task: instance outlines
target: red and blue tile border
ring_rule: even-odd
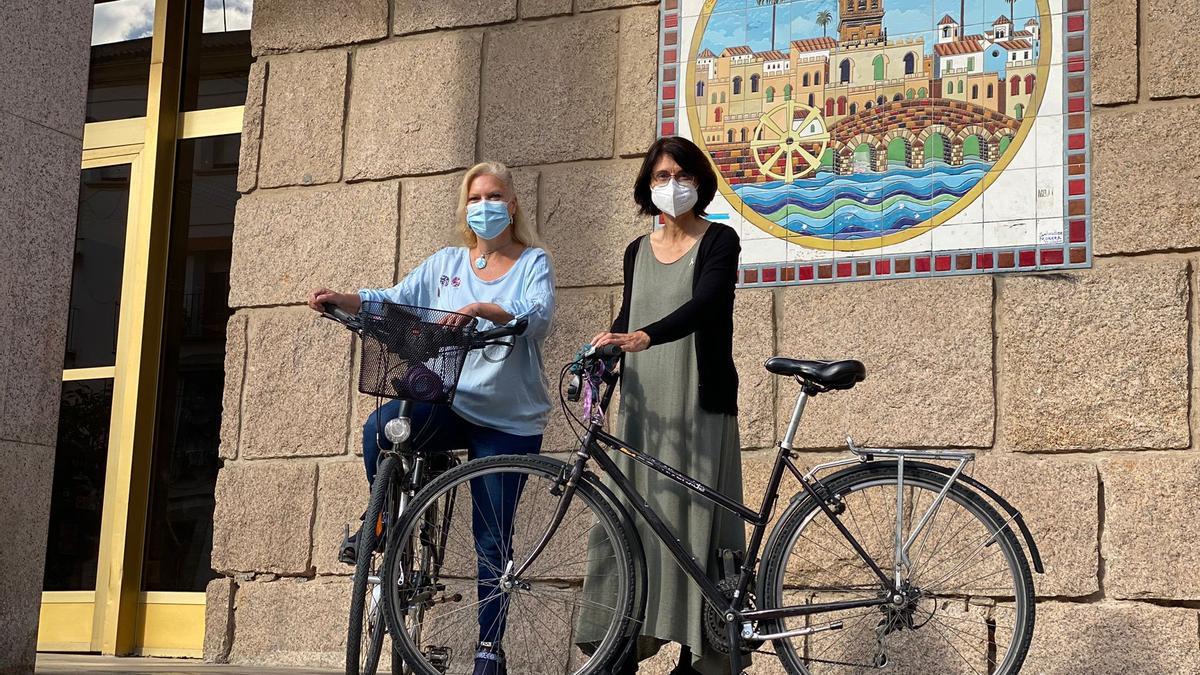
[[[1064,162],[1064,231],[1062,244],[973,249],[859,257],[847,260],[763,263],[740,265],[739,288],[877,279],[899,279],[986,273],[1031,272],[1089,268],[1092,264],[1092,187],[1090,173],[1090,69],[1088,0],[1064,0],[1062,25],[1063,55],[1064,138],[1066,151]],[[678,134],[681,112],[677,107],[677,88],[685,80],[686,59],[680,57],[687,48],[681,44],[681,0],[662,0],[660,6],[659,67],[657,127],[660,137]]]

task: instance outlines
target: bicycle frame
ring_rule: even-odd
[[[736,631],[744,639],[765,640],[809,634],[841,625],[817,626],[764,635],[756,633],[750,623],[884,605],[897,601],[909,550],[938,511],[950,489],[967,464],[975,458],[973,453],[858,448],[847,438],[853,458],[825,462],[803,474],[793,461],[798,456],[792,444],[812,390],[805,384],[797,400],[785,437],[781,440],[762,501],[757,510],[729,498],[712,488],[617,438],[602,428],[602,418],[592,419],[579,448],[557,510],[540,542],[514,575],[519,577],[538,557],[564,517],[587,461],[593,458],[649,526],[713,607],[723,608],[722,614],[730,626],[741,624],[740,632],[730,628],[731,638]],[[785,470],[793,475],[881,583],[879,597],[744,611],[751,578],[757,566],[759,550],[778,499],[779,489]],[[753,528],[737,581],[736,589],[731,603],[709,577],[703,565],[692,555],[650,506],[606,452],[605,447],[616,450],[733,514]],[[898,477],[895,552],[898,563],[890,579],[842,522],[827,500],[812,484],[815,473],[834,467],[871,461],[875,456],[896,458]],[[906,539],[903,535],[904,492],[904,464],[906,457],[957,462],[942,489]],[[606,410],[613,394],[614,382],[609,381],[601,398],[601,409]],[[732,649],[731,663],[739,663],[736,649]]]

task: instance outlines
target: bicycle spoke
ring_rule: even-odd
[[[889,669],[898,672],[1014,673],[1024,653],[1012,653],[1027,636],[1027,615],[1016,607],[1032,601],[1017,585],[1015,561],[1021,552],[1012,548],[1010,531],[974,510],[970,498],[952,489],[939,501],[945,478],[916,470],[906,475],[903,510],[897,519],[895,472],[887,473],[882,468],[870,477],[850,486],[826,483],[827,494],[836,494],[844,508],[840,516],[843,525],[886,574],[893,571],[897,527],[904,542],[916,532],[908,554],[911,569],[902,579],[900,599],[867,609],[826,612],[778,621],[783,630],[840,622],[841,629],[776,640],[780,657],[811,675],[872,670],[877,656],[886,658]],[[765,606],[778,607],[785,591],[795,593],[793,581],[810,594],[805,603],[820,603],[869,597],[883,590],[857,552],[848,553],[849,539],[810,501],[792,521],[790,534],[770,554],[769,588],[777,595]],[[971,598],[1013,598],[1019,605],[1004,606]],[[927,518],[919,531],[916,523]]]

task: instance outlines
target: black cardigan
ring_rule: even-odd
[[[709,226],[699,242],[692,286],[692,298],[664,318],[639,329],[649,336],[651,346],[671,342],[695,333],[695,349],[699,376],[698,393],[701,407],[710,412],[736,415],[738,378],[732,354],[734,297],[740,251],[740,238],[732,227],[714,223]],[[624,255],[624,283],[621,309],[611,327],[612,332],[627,333],[635,261],[643,237],[639,237],[628,245]]]

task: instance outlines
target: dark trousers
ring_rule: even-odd
[[[477,557],[477,588],[479,603],[479,640],[499,643],[505,632],[507,617],[507,595],[499,590],[498,581],[504,571],[505,561],[511,559],[513,523],[518,500],[524,485],[524,478],[511,475],[493,475],[471,480],[472,514],[472,529]],[[413,449],[427,453],[444,452],[466,448],[470,460],[504,454],[533,454],[539,452],[543,436],[519,436],[474,424],[460,417],[448,406],[414,404],[411,413]],[[372,413],[364,427],[363,437],[364,461],[369,482],[373,481],[380,451],[392,447],[382,433],[383,424],[397,415],[400,402],[391,401]]]

